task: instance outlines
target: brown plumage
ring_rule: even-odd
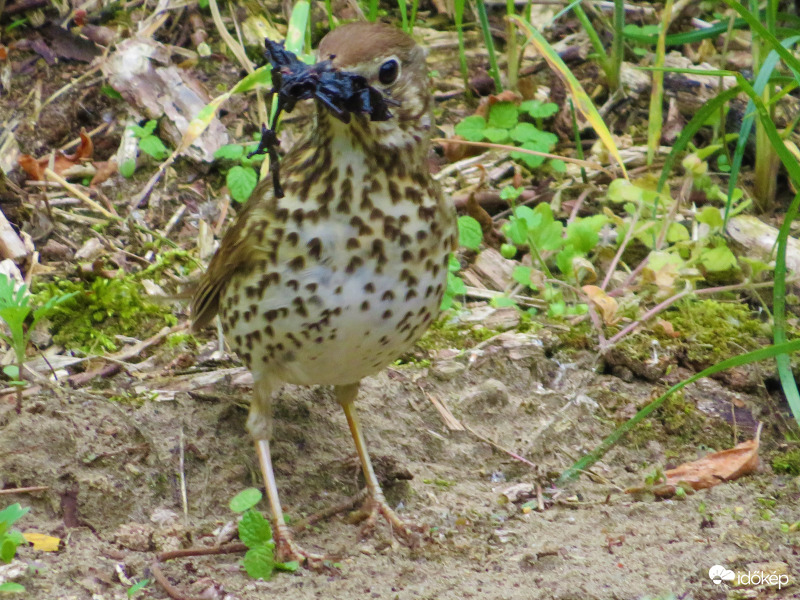
[[[391,363],[422,335],[437,313],[446,282],[448,256],[455,243],[455,215],[429,173],[426,160],[432,124],[431,100],[423,50],[402,32],[386,25],[356,23],[340,27],[323,38],[317,55],[321,59],[332,58],[335,66],[363,75],[369,83],[397,103],[388,122],[371,122],[365,115],[354,115],[349,125],[334,119],[321,106],[309,134],[292,148],[280,166],[286,197],[275,199],[269,179],[261,182],[223,239],[192,302],[195,329],[204,327],[219,313],[228,342],[253,372],[255,385],[248,426],[255,439],[275,523],[275,538],[284,557],[318,559],[299,548],[291,539],[283,520],[269,454],[272,427],[272,392],[283,383],[333,385],[348,421],[367,480],[369,524],[381,513],[409,544],[417,538],[387,505],[374,474],[353,406],[360,380]]]

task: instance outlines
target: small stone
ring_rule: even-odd
[[[127,523],[119,526],[115,534],[115,541],[120,545],[131,550],[143,552],[148,551],[152,549],[152,539],[154,531],[153,527],[147,524],[131,523]]]
[[[432,376],[442,381],[450,381],[466,370],[466,365],[456,361],[443,361],[435,363],[431,368],[430,372]]]
[[[75,254],[75,259],[84,261],[92,261],[101,256],[106,251],[101,241],[97,238],[91,237],[83,245]]]
[[[488,379],[479,385],[477,390],[468,395],[464,400],[464,404],[470,408],[468,409],[478,411],[493,408],[506,407],[509,403],[509,394],[508,389],[505,384],[495,379]]]
[[[50,238],[40,250],[40,256],[45,261],[65,261],[70,260],[73,256],[73,251],[67,246]]]

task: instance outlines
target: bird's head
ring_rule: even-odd
[[[408,35],[392,26],[378,23],[356,22],[338,27],[323,38],[318,49],[318,60],[331,60],[334,67],[340,70],[360,75],[366,79],[368,85],[379,91],[387,100],[392,117],[385,121],[370,121],[367,115],[359,115],[352,123],[357,128],[368,127],[371,135],[384,145],[399,146],[416,142],[429,137],[432,126],[432,99],[430,93],[425,51]]]

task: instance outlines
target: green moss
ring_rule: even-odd
[[[680,337],[688,362],[696,368],[702,369],[735,355],[758,349],[768,342],[765,336],[764,324],[754,316],[751,310],[746,305],[737,303],[723,303],[712,300],[688,301],[681,304],[675,309],[664,313],[663,318],[671,323]]]
[[[772,461],[772,466],[775,472],[795,476],[800,475],[800,448],[795,448],[785,453],[775,456]]]
[[[117,334],[141,339],[149,337],[166,325],[174,325],[177,321],[168,305],[158,305],[148,301],[146,294],[139,281],[132,278],[110,279],[99,277],[90,282],[83,280],[75,281],[60,279],[36,286],[33,291],[37,298],[37,303],[44,303],[51,297],[77,292],[75,296],[58,306],[50,317],[51,327],[54,341],[71,350],[79,350],[88,354],[117,351],[118,347]]]
[[[416,349],[428,352],[444,348],[455,348],[461,350],[470,348],[498,334],[499,332],[477,325],[469,324],[457,324],[443,318],[434,322],[425,334],[416,344]]]

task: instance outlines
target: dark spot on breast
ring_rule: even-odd
[[[372,282],[368,283],[364,286],[364,291],[367,293],[374,293],[375,291],[375,286]]]
[[[385,321],[386,320],[392,317],[393,314],[391,310],[387,310],[383,312],[382,317]]]
[[[291,231],[286,237],[286,239],[287,243],[291,245],[296,247],[299,242],[299,236],[298,232],[294,231]]]
[[[408,301],[418,296],[417,292],[413,289],[412,289],[407,292],[407,293],[405,297],[405,301]]]
[[[388,290],[382,295],[381,300],[384,301],[389,301],[394,300],[394,293],[390,290]]]
[[[349,262],[345,270],[346,273],[351,274],[355,272],[359,267],[363,265],[364,262],[362,258],[358,256],[353,256]]]
[[[401,261],[404,262],[409,262],[413,259],[413,255],[411,251],[409,250],[404,250],[401,256]]]
[[[296,280],[289,280],[286,285],[294,291],[296,292],[298,290],[299,286],[299,282]]]
[[[314,259],[319,260],[321,256],[322,244],[320,238],[314,238],[307,243],[308,252],[309,256]]]
[[[389,179],[388,184],[388,191],[391,202],[396,205],[404,200],[399,187],[393,179]]]
[[[362,302],[360,307],[361,311],[368,311],[370,307],[370,303],[366,300]]]
[[[316,291],[318,287],[318,283],[309,283],[305,285],[305,288],[312,293]]]
[[[303,256],[297,256],[288,262],[288,267],[294,271],[299,271],[305,267],[305,260]]]
[[[351,238],[347,240],[346,249],[351,250],[358,249],[360,246],[360,242],[358,238]]]

